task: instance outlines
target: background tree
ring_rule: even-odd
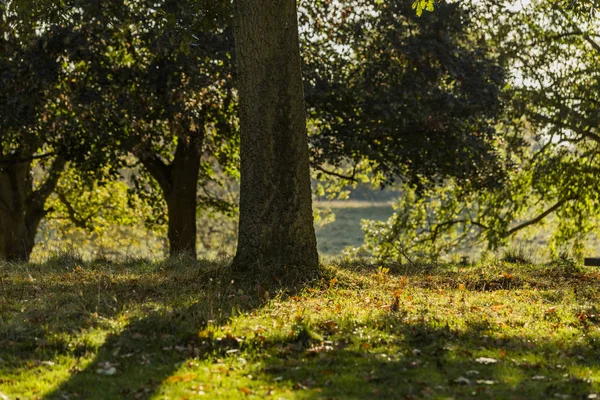
[[[150,2],[139,1],[128,5],[114,6],[101,14],[104,19],[110,19],[109,28],[92,23],[87,27],[89,40],[101,44],[106,60],[93,65],[86,71],[83,97],[91,99],[91,103],[82,103],[93,108],[112,126],[95,125],[98,135],[103,137],[103,146],[116,154],[132,152],[156,182],[167,207],[169,253],[173,255],[183,252],[196,256],[196,218],[198,203],[226,210],[233,206],[210,196],[198,196],[198,181],[204,185],[216,175],[212,165],[219,161],[225,170],[235,170],[237,135],[235,124],[231,58],[232,34],[228,26],[229,8],[217,3],[207,5],[201,2],[178,2],[168,1],[155,8]],[[149,189],[153,186],[141,185],[134,174],[137,189]],[[92,6],[89,12],[93,14],[97,10]]]
[[[0,85],[2,89],[0,96],[0,257],[10,261],[27,260],[32,249],[38,225],[46,212],[45,201],[52,192],[65,165],[69,151],[67,144],[72,138],[80,135],[81,131],[73,122],[71,106],[66,97],[59,97],[58,87],[62,74],[60,68],[61,57],[65,56],[64,42],[70,33],[62,27],[53,24],[36,33],[36,25],[22,20],[3,3],[0,7],[0,31],[4,32],[0,40]],[[34,176],[34,165],[38,173]]]
[[[544,229],[553,233],[550,248],[554,254],[569,241],[580,250],[586,236],[591,232],[597,231],[600,194],[598,190],[598,141],[597,133],[599,118],[597,97],[599,77],[598,63],[600,59],[596,14],[560,1],[533,1],[522,7],[517,7],[515,2],[491,2],[480,10],[476,28],[496,50],[499,60],[510,74],[503,95],[506,104],[505,117],[497,128],[504,139],[527,142],[518,153],[510,153],[513,161],[517,166],[501,186],[467,195],[453,183],[444,189],[446,193],[434,192],[412,211],[404,204],[394,219],[387,223],[394,228],[386,230],[408,240],[408,231],[417,232],[412,241],[430,246],[446,239],[446,251],[456,246],[455,239],[483,239],[492,248],[506,244],[509,238],[545,223],[552,223]],[[371,232],[384,228],[375,222],[370,228]],[[371,237],[372,247],[381,241]],[[429,218],[434,212],[437,218]]]
[[[42,30],[42,37],[49,36],[55,27],[69,27],[69,36],[61,39],[62,57],[54,67],[53,92],[44,98],[47,105],[44,121],[69,118],[71,126],[53,124],[54,131],[38,129],[39,143],[31,148],[38,149],[43,145],[68,151],[68,156],[61,156],[62,167],[69,160],[78,164],[77,168],[90,187],[94,185],[97,171],[116,178],[129,161],[126,153],[133,152],[156,182],[168,209],[168,237],[172,254],[184,251],[195,255],[197,198],[201,204],[230,212],[234,207],[206,190],[197,193],[197,184],[215,180],[217,162],[221,164],[220,170],[236,175],[237,135],[234,114],[231,59],[232,34],[226,23],[230,13],[227,5],[213,2],[208,6],[201,2],[165,2],[159,7],[150,2],[138,1],[129,3],[115,2],[97,4],[73,1],[43,10],[34,3],[16,2],[12,13],[13,23],[31,24],[33,30],[43,24],[50,27]],[[138,174],[128,174],[130,183],[147,193],[155,188],[154,182],[138,179]],[[30,224],[27,254],[31,251],[37,225],[44,213],[37,213],[35,224]],[[15,51],[4,53],[11,68],[28,73],[11,60]],[[58,176],[54,173],[55,178],[41,201],[41,208],[54,187]],[[61,199],[65,202],[72,198],[63,184]],[[33,93],[30,105],[35,106],[40,93]],[[4,195],[14,198],[7,185],[3,185]],[[43,66],[44,75],[52,74],[53,68]],[[23,117],[13,114],[13,121],[24,121]],[[6,134],[3,138],[6,150],[10,139]],[[22,131],[13,136],[23,140]],[[39,112],[31,118],[42,119]],[[6,78],[16,81],[7,71]],[[22,103],[27,105],[30,99],[24,98]]]

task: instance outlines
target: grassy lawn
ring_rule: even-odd
[[[326,260],[320,277],[305,286],[283,281],[268,283],[231,276],[224,265],[204,262],[174,262],[84,263],[65,257],[39,265],[0,265],[0,399],[12,399],[148,399],[263,399],[421,399],[426,398],[587,399],[600,398],[600,274],[595,270],[566,265],[524,266],[497,262],[468,267],[448,265],[434,267],[382,269],[362,262]]]

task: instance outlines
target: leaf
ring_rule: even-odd
[[[115,375],[117,371],[115,367],[111,367],[106,369],[101,368],[97,369],[97,371],[96,372],[101,375],[111,376]]]
[[[171,377],[166,378],[164,382],[170,383],[185,382],[189,382],[194,380],[197,376],[196,374],[192,373],[187,373],[189,374],[171,376]]]
[[[488,365],[489,364],[494,364],[498,362],[499,361],[493,358],[484,357],[480,357],[476,359],[475,358],[475,362],[482,364]]]
[[[253,393],[254,392],[250,389],[243,387],[241,387],[240,390],[241,391],[246,395],[249,395]]]
[[[461,376],[457,378],[453,381],[453,382],[457,384],[469,385],[471,381],[467,378]]]

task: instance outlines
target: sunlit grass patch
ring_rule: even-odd
[[[189,261],[154,263],[141,260],[129,263],[68,261],[38,265],[1,265],[0,275],[0,392],[11,398],[233,398],[443,398],[447,397],[512,398],[583,398],[600,392],[600,321],[599,312],[600,275],[596,270],[548,265],[518,265],[506,262],[485,263],[472,267],[453,265],[410,267],[369,265],[365,262],[331,260],[321,270],[320,276],[309,284],[283,287],[277,282],[232,275],[225,264]]]

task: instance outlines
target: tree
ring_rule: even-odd
[[[92,187],[99,171],[117,177],[124,166],[127,152],[133,153],[157,183],[168,210],[168,236],[171,254],[185,252],[196,255],[196,215],[199,204],[230,211],[233,206],[206,192],[197,193],[198,182],[204,183],[215,179],[214,163],[219,162],[224,170],[235,173],[237,133],[234,115],[234,95],[231,82],[232,70],[232,33],[228,25],[230,11],[226,2],[185,2],[167,1],[156,7],[153,2],[137,1],[125,4],[121,2],[87,3],[70,2],[54,5],[45,10],[36,3],[23,1],[14,3],[13,19],[22,26],[45,24],[50,27],[40,32],[43,39],[58,27],[69,27],[69,38],[60,43],[63,54],[45,74],[55,74],[51,93],[41,101],[33,95],[31,104],[53,105],[45,108],[44,119],[63,120],[68,115],[70,123],[80,129],[75,133],[69,133],[69,127],[54,124],[52,131],[35,130],[39,141],[33,148],[48,147],[61,150],[61,169],[67,161],[76,162],[81,173]],[[4,53],[10,68],[22,71],[16,51]],[[36,219],[36,224],[30,224],[30,245],[26,246],[29,255],[40,217]],[[56,184],[55,178],[41,201],[41,208]],[[29,173],[24,173],[16,180],[26,187]],[[8,74],[12,69],[6,69],[7,83],[20,84]],[[136,188],[153,189],[154,185],[144,181]],[[42,115],[36,111],[31,118],[37,121]],[[22,155],[26,162],[22,165],[31,166],[30,159]],[[22,132],[17,132],[20,141],[26,137]],[[6,147],[10,144],[6,135],[3,139]],[[60,198],[68,202],[68,193]]]
[[[597,12],[590,3],[558,1],[533,1],[522,7],[515,7],[515,1],[488,2],[478,11],[477,30],[497,53],[498,59],[509,73],[502,95],[505,101],[504,117],[497,129],[505,140],[523,141],[525,145],[509,155],[518,167],[510,170],[507,179],[498,187],[468,194],[452,183],[440,191],[428,193],[428,197],[401,205],[385,231],[395,244],[409,242],[422,247],[450,248],[451,244],[470,239],[483,240],[493,249],[503,245],[514,236],[546,224],[543,231],[552,232],[550,248],[554,256],[570,242],[578,252],[588,233],[598,232],[600,204],[598,151],[600,115],[597,95],[600,90],[600,49]],[[374,233],[383,226],[374,222],[370,227],[372,248],[376,248],[381,241]]]
[[[304,8],[303,22],[312,28],[304,30],[307,105],[315,133],[310,135],[314,168],[326,175],[343,165],[365,165],[365,158],[374,172],[383,176],[387,184],[397,180],[423,186],[442,183],[447,177],[453,177],[474,188],[498,185],[505,174],[497,144],[498,134],[494,126],[503,108],[500,96],[505,80],[505,73],[493,50],[477,39],[467,10],[455,4],[440,5],[435,13],[418,18],[407,2],[356,0],[317,6],[308,3]],[[352,181],[357,176],[352,173],[347,178]]]
[[[234,12],[234,31],[236,47],[241,137],[241,178],[239,235],[237,251],[233,264],[236,269],[243,271],[258,271],[263,267],[301,267],[308,270],[315,270],[318,266],[318,256],[313,221],[308,148],[296,4],[295,0],[288,0],[277,2],[266,2],[259,0],[236,0]]]
[[[198,196],[198,181],[204,185],[215,176],[211,163],[218,161],[226,168],[236,161],[235,151],[229,149],[237,144],[237,134],[234,118],[234,96],[231,82],[232,72],[232,32],[228,26],[229,8],[213,3],[200,21],[193,19],[207,8],[202,2],[176,2],[168,1],[156,10],[144,2],[128,9],[118,16],[118,25],[113,15],[113,37],[118,37],[117,43],[109,43],[133,61],[120,66],[122,73],[113,75],[97,87],[104,93],[98,96],[111,112],[107,118],[118,119],[122,128],[117,138],[119,151],[133,153],[158,184],[167,208],[169,255],[175,255],[184,252],[196,257],[196,214],[199,205],[208,205],[225,209],[231,206],[217,199]],[[130,122],[133,116],[135,125]]]
[[[46,213],[45,201],[52,192],[66,163],[68,150],[65,144],[69,137],[81,133],[72,123],[68,102],[54,97],[57,92],[56,88],[60,80],[59,57],[65,54],[63,43],[69,32],[58,26],[50,26],[40,34],[34,34],[35,26],[22,21],[2,3],[0,7],[0,31],[4,32],[0,40],[0,125],[0,257],[10,261],[27,260],[32,250],[38,225]],[[38,180],[34,175],[34,164],[36,168]]]

